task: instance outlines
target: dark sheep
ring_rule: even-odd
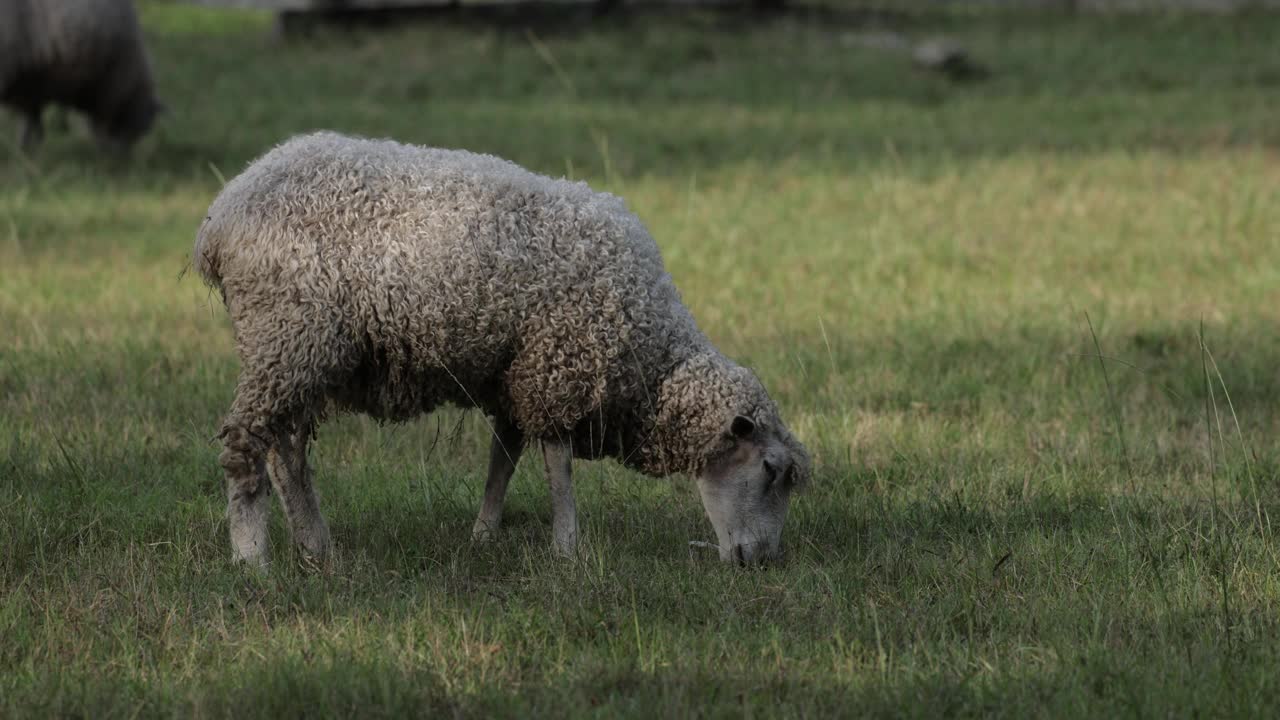
[[[60,104],[80,111],[89,118],[96,138],[104,146],[126,150],[150,129],[161,106],[155,95],[152,74],[136,13],[130,0],[0,0],[0,102],[18,112],[25,120],[19,143],[25,150],[34,147],[43,138],[42,113],[47,104]]]

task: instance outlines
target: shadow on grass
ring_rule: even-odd
[[[642,668],[643,658],[609,660],[592,654],[571,658],[559,669],[496,670],[497,678],[460,684],[448,681],[457,671],[432,657],[412,662],[385,659],[372,647],[361,652],[323,646],[312,651],[240,663],[232,670],[209,668],[192,679],[132,678],[117,668],[96,676],[51,674],[17,684],[6,704],[23,715],[72,716],[88,710],[105,716],[193,714],[204,717],[558,717],[604,714],[613,717],[768,715],[772,717],[968,717],[1089,716],[1128,717],[1200,715],[1264,716],[1280,697],[1268,674],[1277,659],[1269,645],[1248,643],[1234,651],[1196,637],[1180,658],[1173,647],[1151,643],[1150,651],[1160,653],[1158,662],[1099,646],[1041,651],[1040,658],[1028,652],[1027,663],[997,667],[933,661],[881,673],[869,659],[856,659],[836,677],[801,660],[792,668],[782,659],[772,669],[739,657],[716,665],[694,659],[658,669]]]

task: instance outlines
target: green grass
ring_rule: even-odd
[[[1280,509],[1280,161],[1278,17],[911,14],[909,32],[960,37],[994,72],[987,83],[957,86],[913,70],[900,58],[846,42],[858,28],[794,19],[755,24],[690,14],[533,32],[448,24],[270,43],[265,16],[146,2],[142,11],[169,115],[128,163],[99,156],[76,121],[29,159],[16,154],[11,116],[0,127],[0,716],[624,715],[805,716],[1264,716],[1280,703],[1280,561],[1271,515]],[[217,299],[184,271],[197,224],[224,178],[291,133],[320,127],[496,153],[541,171],[578,177],[623,195],[655,234],[689,306],[721,349],[755,367],[816,459],[817,476],[787,521],[788,562],[754,572],[725,567],[685,542],[712,536],[690,482],[645,479],[606,463],[576,467],[585,556],[578,564],[554,561],[541,464],[527,457],[513,482],[506,533],[490,548],[467,542],[483,481],[484,422],[455,410],[400,427],[347,417],[325,426],[312,455],[339,557],[330,573],[305,569],[275,518],[276,565],[266,579],[231,566],[214,434],[238,372],[229,327]]]

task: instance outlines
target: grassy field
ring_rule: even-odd
[[[76,120],[29,159],[15,152],[16,121],[0,119],[0,716],[808,716],[1267,716],[1280,702],[1280,546],[1270,514],[1280,510],[1280,123],[1279,16],[1122,18],[927,13],[898,19],[910,34],[959,37],[994,71],[987,82],[956,86],[856,42],[856,25],[796,17],[764,23],[682,14],[528,32],[469,23],[319,36],[282,46],[266,39],[269,17],[142,3],[161,92],[172,111],[128,163],[99,156]],[[485,432],[479,417],[452,411],[398,427],[348,417],[324,426],[312,457],[339,555],[331,572],[311,572],[289,550],[278,510],[273,532],[278,561],[265,579],[231,566],[215,434],[238,369],[223,308],[185,268],[197,225],[224,178],[291,133],[320,127],[496,153],[541,171],[580,178],[624,196],[653,232],[691,309],[722,350],[755,367],[816,459],[816,478],[787,521],[788,562],[752,572],[724,566],[686,542],[713,537],[690,482],[647,480],[607,463],[577,466],[585,556],[574,564],[550,556],[550,506],[538,463],[526,458],[512,485],[506,534],[492,547],[467,542],[483,483]]]

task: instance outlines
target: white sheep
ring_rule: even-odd
[[[327,554],[330,535],[318,509],[305,450],[317,424],[330,411],[358,411],[386,421],[413,418],[447,401],[491,415],[493,438],[483,504],[473,530],[475,538],[490,538],[499,525],[507,484],[526,443],[540,441],[552,496],[554,549],[562,555],[574,553],[578,532],[570,469],[571,457],[612,457],[649,475],[694,475],[724,559],[748,564],[776,555],[791,491],[810,475],[810,456],[786,428],[756,376],[720,354],[698,328],[682,303],[651,236],[620,199],[577,183],[540,176],[492,156],[319,133],[293,138],[254,162],[216,197],[196,238],[193,264],[209,284],[220,289],[233,325],[242,368],[231,409],[221,429],[231,537],[237,558],[257,566],[266,564],[268,477],[277,487],[295,541],[316,558]]]

